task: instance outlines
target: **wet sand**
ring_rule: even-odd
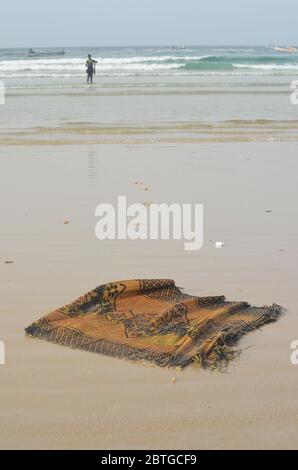
[[[248,448],[256,449],[297,448],[298,392],[297,367],[290,363],[290,343],[298,338],[297,295],[298,253],[297,190],[297,146],[294,142],[278,143],[235,143],[104,145],[85,145],[2,146],[0,160],[1,214],[0,296],[1,300],[0,337],[6,348],[6,364],[0,367],[0,447],[7,449],[116,449],[138,448],[153,449],[215,449]],[[141,365],[63,347],[24,336],[24,327],[42,315],[68,302],[95,286],[114,279],[169,277],[189,292],[199,295],[224,295],[231,300],[246,300],[255,305],[278,303],[287,308],[287,313],[279,321],[245,337],[239,345],[243,349],[240,360],[232,362],[226,374],[201,370],[194,366],[179,372]],[[184,252],[182,241],[98,241],[94,234],[96,206],[102,202],[116,203],[117,195],[127,195],[129,202],[204,203],[204,248],[196,252]],[[214,248],[215,241],[224,241],[226,246],[221,249]]]

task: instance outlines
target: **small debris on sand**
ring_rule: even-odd
[[[171,382],[171,383],[175,384],[173,383],[177,383],[175,382],[177,381],[175,377],[172,377]]]
[[[8,260],[3,263],[8,264],[12,264],[15,262],[11,260]]]
[[[225,243],[220,241],[219,241],[215,242],[215,244],[216,248],[220,248],[225,246]]]
[[[69,220],[65,220],[64,223],[66,225],[70,223],[70,221]]]
[[[272,213],[272,210],[265,210],[265,213]]]

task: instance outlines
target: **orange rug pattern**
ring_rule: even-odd
[[[143,279],[118,281],[99,286],[71,303],[48,314],[30,325],[25,331],[28,335],[70,347],[136,361],[147,361],[165,367],[183,367],[194,361],[203,367],[223,369],[240,351],[233,348],[241,336],[266,324],[277,320],[282,312],[281,307],[275,304],[271,306],[254,307],[245,302],[227,302],[224,296],[199,297],[186,294],[170,279]]]

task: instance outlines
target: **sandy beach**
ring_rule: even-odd
[[[134,132],[133,142],[109,143],[98,143],[87,134],[79,146],[76,142],[56,144],[61,134],[54,133],[50,140],[21,142],[24,137],[14,133],[11,141],[2,140],[0,161],[1,209],[1,243],[0,270],[1,322],[0,337],[6,347],[6,364],[0,367],[0,448],[5,449],[233,449],[274,449],[297,448],[298,394],[297,367],[290,363],[291,341],[298,339],[297,290],[296,286],[298,258],[297,239],[297,145],[295,141],[275,142],[257,138],[254,131],[249,132],[255,140],[231,141],[192,142],[189,138],[179,143],[173,140],[137,142],[138,136]],[[182,371],[146,366],[59,346],[24,336],[24,328],[42,315],[70,301],[99,284],[119,279],[170,277],[188,292],[198,295],[225,295],[230,300],[245,300],[255,305],[278,303],[288,310],[278,322],[246,336],[240,341],[241,357],[230,364],[227,373],[204,371],[193,365]],[[124,194],[130,202],[204,203],[204,247],[196,252],[184,252],[182,241],[98,241],[94,235],[96,206],[102,202],[115,203],[117,196]],[[214,248],[218,239],[227,245],[221,249]]]

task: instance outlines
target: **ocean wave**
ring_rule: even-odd
[[[298,70],[298,63],[275,64],[273,63],[269,64],[265,64],[259,63],[261,64],[233,64],[234,69],[235,68],[248,69],[254,69],[269,70],[267,71],[274,70]]]
[[[229,56],[208,54],[196,55],[158,55],[143,55],[128,57],[108,57],[98,58],[98,63],[96,69],[97,75],[103,77],[148,76],[203,75],[220,75],[224,76],[233,75],[282,75],[287,74],[292,75],[298,71],[298,61],[296,57],[291,64],[289,57],[275,57],[264,55],[252,57]],[[82,78],[85,74],[85,58],[74,57],[76,58],[47,58],[11,60],[0,60],[0,78],[72,78]]]
[[[142,71],[114,72],[97,72],[96,76],[99,78],[129,78],[145,76],[148,77],[214,77],[258,77],[283,76],[286,74],[278,71],[274,73],[271,71],[244,70],[240,71],[227,71],[223,72],[219,71],[192,71],[187,72],[182,69],[171,69],[173,70],[155,71],[146,72]],[[54,80],[67,79],[78,80],[80,81],[85,78],[85,72],[77,73],[33,73],[29,72],[27,73],[17,73],[19,74],[8,73],[3,76],[0,75],[0,79],[12,79],[16,80],[25,79],[45,79]],[[296,76],[298,71],[287,72],[287,75],[291,75]],[[10,87],[7,82],[7,87]]]
[[[4,60],[0,61],[0,71],[37,70],[64,70],[68,69],[71,70],[84,68],[85,62],[85,58],[69,58],[67,59],[45,59],[11,60]],[[113,58],[100,58],[94,59],[98,62],[97,67],[122,68],[126,66],[133,66],[137,64],[160,63],[160,65],[165,62],[174,62],[183,63],[195,61],[195,62],[213,57],[208,55],[196,56],[171,56],[148,56]]]
[[[167,55],[165,56],[145,56],[125,58],[100,58],[96,59],[99,64],[114,64],[118,65],[127,64],[139,63],[154,62],[160,62],[181,61],[186,61],[184,62],[193,61],[198,61],[213,57],[209,55],[193,56],[181,56],[177,55],[175,56]]]
[[[234,53],[255,53],[255,51],[254,49],[244,48],[214,48],[214,52]]]
[[[1,77],[4,78],[10,78],[14,79],[27,78],[52,78],[50,79],[56,78],[60,78],[58,79],[65,78],[81,78],[83,75],[84,77],[83,73],[79,74],[55,73],[33,73],[27,72],[29,73],[23,73],[13,74],[9,73],[5,74],[6,75]]]

